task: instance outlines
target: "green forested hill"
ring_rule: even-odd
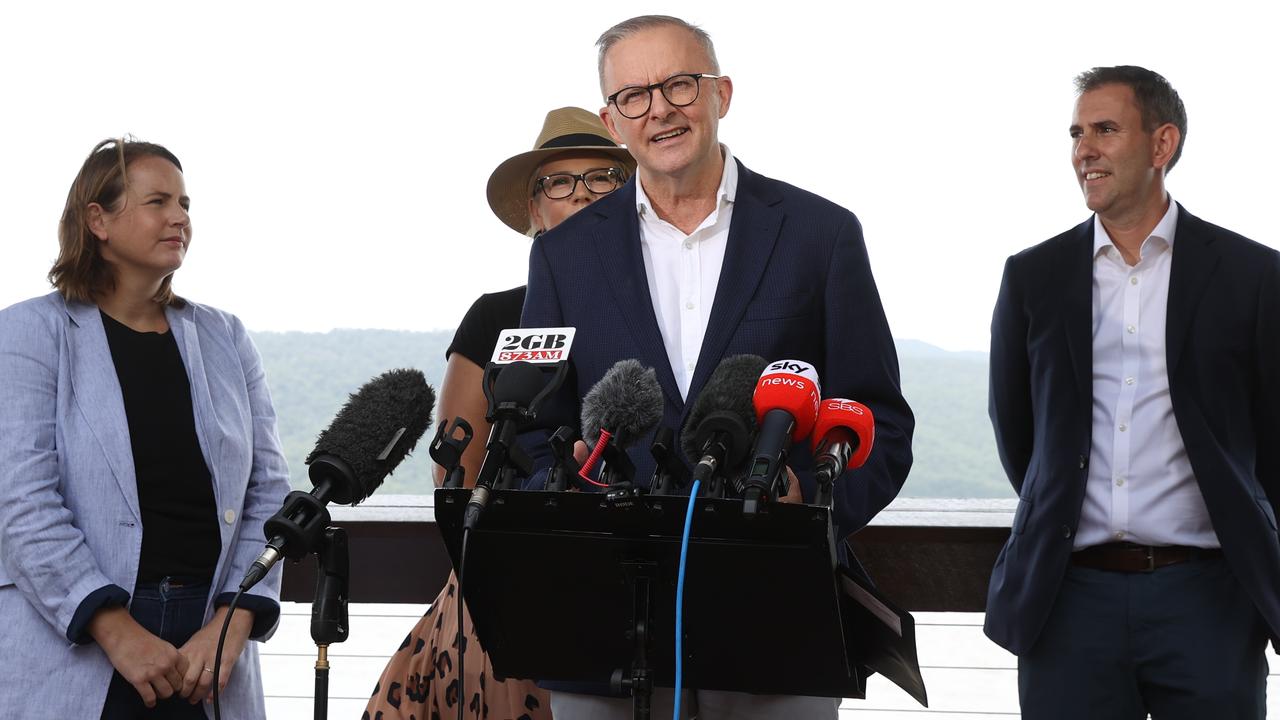
[[[901,495],[917,497],[1013,497],[1013,491],[1004,474],[996,454],[994,436],[987,413],[988,363],[986,353],[952,353],[916,341],[898,340],[898,348],[904,394],[917,417],[913,444],[914,465]]]
[[[253,339],[262,355],[267,378],[279,419],[279,431],[289,464],[294,488],[311,489],[303,461],[312,448],[318,433],[327,426],[349,395],[370,379],[390,369],[410,367],[421,369],[434,389],[439,389],[445,365],[444,355],[453,332],[410,332],[379,330],[336,330],[327,333],[277,332],[252,333]],[[414,454],[405,460],[378,492],[403,494],[431,492],[430,460],[426,449],[431,437],[424,437]]]
[[[279,429],[296,488],[310,489],[303,461],[317,436],[351,393],[371,378],[392,368],[415,367],[423,371],[432,387],[438,389],[444,368],[444,352],[451,338],[452,332],[410,332],[379,330],[338,330],[326,333],[278,332],[252,333],[260,351],[279,418]],[[904,393],[916,414],[915,463],[902,495],[922,497],[1009,497],[1012,493],[995,456],[994,441],[986,412],[987,364],[985,353],[951,353],[920,342],[908,340],[898,342]],[[417,449],[385,483],[379,493],[428,493],[432,487],[427,447],[434,425]]]

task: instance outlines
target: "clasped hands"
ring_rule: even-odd
[[[213,667],[216,655],[216,643],[228,610],[225,606],[217,609],[210,620],[179,648],[149,632],[135,621],[124,607],[105,608],[97,612],[89,626],[89,632],[103,649],[114,668],[132,685],[148,708],[154,707],[157,701],[177,695],[194,704],[203,699],[209,703],[212,699]],[[227,633],[219,676],[219,692],[223,691],[251,631],[253,619],[253,613],[242,609],[234,614]]]

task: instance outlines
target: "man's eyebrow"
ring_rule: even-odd
[[[1089,128],[1118,127],[1119,123],[1116,121],[1108,119],[1104,119],[1088,123]],[[1081,124],[1073,124],[1067,129],[1071,132],[1076,132],[1082,130]]]

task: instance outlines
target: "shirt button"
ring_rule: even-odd
[[[688,250],[692,249],[693,245],[691,241],[685,241],[683,244],[684,249]]]
[[[691,362],[687,364],[687,370],[691,372],[695,370],[695,363]]]
[[[1125,384],[1128,385],[1133,385],[1135,382],[1135,378],[1131,377],[1127,377],[1126,379],[1125,377]]]
[[[1136,276],[1130,278],[1130,284],[1133,285],[1137,285],[1139,281],[1137,277]]]
[[[692,310],[695,308],[695,304],[692,302],[687,302],[685,306],[687,310]]]
[[[1122,432],[1128,431],[1127,430],[1128,425],[1123,423],[1119,425],[1119,431]]]
[[[1127,333],[1132,334],[1136,333],[1136,326],[1132,325],[1128,325],[1126,328]]]
[[[1125,479],[1122,477],[1116,477],[1115,482],[1116,486],[1121,487],[1125,484]]]
[[[226,509],[223,514],[223,518],[226,524],[231,525],[234,523],[236,515],[233,509]]]

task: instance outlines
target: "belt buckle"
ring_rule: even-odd
[[[1146,567],[1142,569],[1142,572],[1146,572],[1148,573],[1153,572],[1156,568],[1154,554],[1154,547],[1149,545],[1144,547],[1146,555]]]

